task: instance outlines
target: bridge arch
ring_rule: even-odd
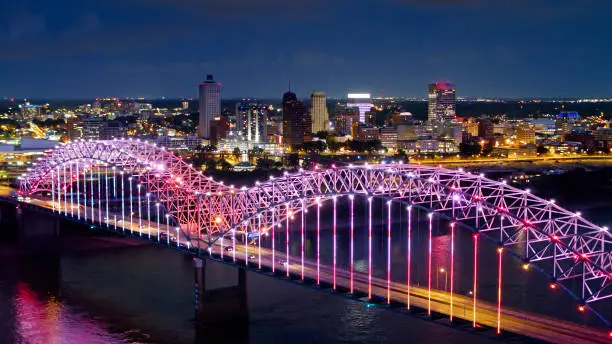
[[[81,177],[80,173],[87,171],[93,176],[94,173],[128,175],[132,175],[166,207],[168,214],[175,218],[184,233],[193,235],[201,230],[203,221],[206,216],[199,205],[201,201],[201,195],[219,192],[228,188],[205,176],[183,160],[164,148],[152,143],[138,139],[116,139],[93,141],[78,140],[57,146],[54,150],[49,151],[20,178],[20,193],[25,196],[30,196],[41,192],[50,191],[53,185],[52,177],[79,172],[77,179]]]

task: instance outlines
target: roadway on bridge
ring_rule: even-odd
[[[554,343],[612,343],[612,336],[599,330],[566,321],[506,308],[502,308],[501,330],[520,334]],[[236,256],[237,264],[243,264],[249,255],[254,255],[255,259],[250,260],[252,266],[257,266],[261,260],[261,267],[275,268],[276,272],[282,274],[288,268],[293,275],[302,275],[301,257],[289,256],[289,264],[285,266],[279,262],[288,260],[286,254],[262,247],[248,245],[248,255],[246,246],[237,242],[234,252],[226,252],[219,239],[209,252],[219,256]],[[164,224],[142,219],[139,224],[137,217],[131,223],[127,212],[125,222],[113,220],[121,218],[121,214],[111,213],[107,215],[102,211],[103,216],[100,222],[98,209],[93,209],[96,217],[95,223],[106,225],[111,228],[124,226],[125,230],[139,233],[143,236],[160,240],[157,231],[171,233],[175,232],[175,227],[168,227]],[[453,317],[471,322],[473,318],[473,298],[458,294],[453,294]],[[497,328],[497,305],[478,300],[476,310],[477,324]],[[431,290],[431,312],[450,315],[450,293],[439,290]],[[428,310],[428,289],[411,285],[410,290],[410,306]],[[406,283],[391,282],[390,299],[395,302],[406,303],[407,297]],[[387,299],[387,281],[373,276],[371,284],[372,294]],[[353,280],[355,291],[368,292],[368,273],[354,271]],[[350,272],[345,269],[336,268],[337,285],[348,289],[350,284]],[[304,277],[315,280],[317,276],[317,265],[315,261],[304,259]],[[319,264],[320,280],[331,284],[333,280],[333,266]],[[30,199],[30,204],[49,209],[53,208],[52,200]],[[68,216],[76,217],[78,206],[66,209]],[[91,222],[92,207],[81,207],[81,216],[86,211]],[[188,245],[187,238],[179,236],[180,245]],[[223,241],[226,247],[232,244],[227,239]],[[9,192],[3,188],[0,193]]]

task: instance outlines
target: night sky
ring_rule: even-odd
[[[2,0],[0,12],[0,96],[60,98],[73,98],[103,96],[195,97],[198,83],[210,72],[222,85],[223,98],[240,97],[280,98],[290,79],[298,96],[305,97],[313,90],[325,91],[329,96],[339,96],[351,91],[387,96],[424,97],[430,81],[449,80],[456,84],[459,97],[612,97],[612,0],[218,0]]]

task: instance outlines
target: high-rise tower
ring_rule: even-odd
[[[430,84],[428,90],[428,121],[438,123],[452,120],[455,116],[455,106],[456,102],[455,87],[453,84],[446,82],[435,82],[437,83]]]
[[[321,92],[313,92],[311,95],[311,107],[310,111],[312,122],[312,133],[316,133],[320,131],[326,131],[329,126],[329,116],[327,107],[326,102],[326,98],[325,93]]]
[[[242,101],[236,104],[236,128],[249,142],[260,143],[265,143],[267,140],[267,128],[268,108],[266,105],[260,104],[255,100],[249,99],[243,99]]]
[[[206,75],[206,81],[199,84],[199,125],[198,130],[200,138],[210,139],[210,122],[214,116],[219,116],[221,113],[220,83],[215,82],[212,75]]]
[[[306,107],[302,101],[298,100],[296,94],[290,91],[289,91],[283,95],[283,144],[294,146],[302,144],[305,141],[309,141],[311,137],[312,129],[311,119]]]

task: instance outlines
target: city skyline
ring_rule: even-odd
[[[371,1],[361,0],[350,2],[297,1],[283,7],[278,0],[268,0],[257,6],[237,0],[216,4],[186,0],[177,2],[133,0],[99,3],[88,1],[68,6],[52,5],[36,0],[8,5],[0,16],[0,40],[4,46],[0,58],[0,72],[4,77],[0,95],[9,97],[82,98],[104,95],[181,98],[195,96],[194,85],[210,73],[223,82],[223,92],[227,98],[279,98],[289,79],[300,96],[321,89],[331,98],[350,92],[369,92],[376,96],[422,97],[424,85],[436,80],[449,80],[460,87],[459,97],[522,98],[611,97],[612,88],[602,76],[610,70],[605,60],[612,48],[603,43],[610,38],[605,16],[612,4],[599,1],[578,2],[566,1],[501,1],[491,5],[484,1],[416,1],[384,0],[373,6]],[[348,15],[353,23],[368,22],[367,26],[343,25],[341,20]],[[256,21],[257,30],[243,31]],[[344,47],[359,47],[358,53]]]

